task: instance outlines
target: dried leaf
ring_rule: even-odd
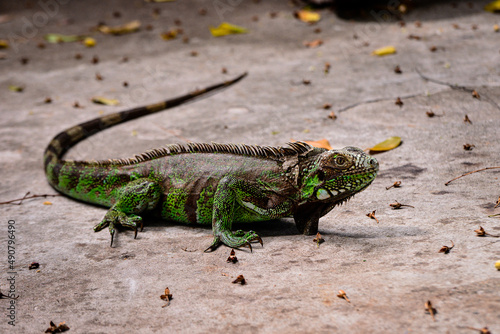
[[[183,31],[180,29],[172,29],[168,31],[160,34],[163,40],[171,40],[177,38],[177,36]]]
[[[172,295],[168,287],[166,287],[165,290],[164,294],[160,296],[160,299],[164,300],[168,303],[164,305],[163,304],[162,308],[168,306],[170,303],[171,298],[172,300]]]
[[[9,44],[7,40],[3,39],[0,39],[0,49],[9,48]]]
[[[426,312],[430,314],[433,320],[434,322],[435,320],[435,316],[434,316],[437,312],[435,308],[434,309],[430,300],[428,300],[425,304],[425,308]]]
[[[49,33],[44,36],[45,40],[49,42],[50,43],[59,43],[74,42],[82,40],[86,37],[85,36],[75,35],[66,35],[54,33]]]
[[[322,242],[323,243],[326,240],[324,240],[319,232],[317,232],[317,234],[315,238],[314,237],[313,242],[317,243],[318,248]]]
[[[376,218],[375,214],[376,210],[375,210],[370,213],[366,214],[366,216],[372,219],[375,219],[378,224],[379,222],[380,221]]]
[[[96,44],[96,40],[94,38],[90,37],[86,37],[83,41],[83,44],[87,47],[94,47]]]
[[[369,149],[369,151],[378,152],[383,152],[394,149],[394,148],[398,147],[401,143],[401,138],[396,136],[388,138],[384,141],[377,144]]]
[[[51,320],[50,322],[50,327],[46,329],[45,333],[59,333],[67,331],[70,329],[65,323],[66,322],[61,322],[57,327]]]
[[[9,90],[13,91],[14,92],[22,92],[24,91],[24,87],[23,86],[9,85]]]
[[[124,34],[131,33],[138,31],[141,25],[141,23],[139,20],[135,20],[119,26],[110,27],[106,25],[102,25],[98,26],[97,30],[98,30],[102,33],[107,34],[120,35]]]
[[[29,268],[29,270],[38,269],[39,267],[39,263],[35,262],[32,262],[29,266],[28,270]]]
[[[327,149],[328,150],[332,150],[332,148],[328,140],[326,139],[321,139],[317,141],[306,141],[304,142],[314,147]]]
[[[347,296],[345,292],[346,291],[340,290],[339,289],[337,296],[337,297],[345,299],[346,301],[350,303],[350,301]]]
[[[230,255],[227,260],[227,262],[235,263],[239,261],[238,260],[235,254],[235,250],[233,248],[230,253]]]
[[[296,11],[294,14],[296,18],[297,18],[303,22],[309,23],[313,23],[318,22],[321,18],[320,14],[309,10],[304,9],[302,10]]]
[[[495,264],[495,268],[498,270],[500,270],[500,261],[497,261]]]
[[[319,39],[318,39],[308,42],[304,42],[303,45],[309,48],[315,48],[321,46],[323,44],[323,40]]]
[[[227,36],[225,35],[236,34],[241,34],[249,32],[246,28],[228,23],[226,22],[222,22],[218,27],[214,27],[210,26],[209,28],[211,33],[214,37]]]
[[[395,181],[394,184],[388,187],[386,187],[386,190],[388,190],[394,187],[395,188],[400,187],[402,182],[400,181]]]
[[[52,202],[48,201],[44,201],[43,204],[44,205],[52,205]]]
[[[119,104],[119,101],[116,99],[110,99],[102,97],[97,96],[92,98],[92,102],[96,103],[97,104],[110,105],[114,106]]]
[[[489,4],[485,5],[484,10],[490,12],[494,13],[496,12],[500,12],[500,0],[495,0],[497,1],[490,2]]]
[[[241,285],[245,285],[246,283],[246,281],[243,275],[239,275],[234,281],[231,282],[234,284],[240,283]]]
[[[396,202],[394,203],[389,204],[394,210],[399,209],[402,207],[409,207],[414,208],[414,206],[403,204],[398,202],[398,201],[394,201]]]
[[[447,254],[452,250],[450,249],[454,248],[454,244],[453,241],[450,240],[450,241],[452,245],[453,246],[445,246],[447,245],[442,246],[442,248],[437,252]]]
[[[381,56],[389,55],[391,54],[395,54],[396,52],[396,48],[393,46],[387,46],[374,50],[372,53],[372,55]]]

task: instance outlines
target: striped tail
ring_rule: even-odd
[[[62,157],[72,146],[96,133],[104,130],[116,125],[127,122],[131,120],[177,106],[196,99],[210,92],[227,87],[239,81],[247,75],[246,72],[241,75],[231,80],[210,86],[203,89],[192,92],[182,96],[154,104],[115,113],[85,122],[72,127],[60,133],[53,138],[47,147],[44,153],[44,165],[45,171],[50,183],[53,178],[54,167],[63,163]]]

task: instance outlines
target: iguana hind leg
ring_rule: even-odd
[[[148,179],[142,178],[130,182],[119,190],[118,200],[109,210],[101,222],[94,226],[94,231],[97,232],[108,226],[111,236],[111,245],[112,247],[115,231],[115,227],[118,225],[133,229],[135,233],[134,239],[137,235],[137,230],[138,224],[142,228],[142,217],[137,215],[151,210],[155,208],[159,201],[162,193],[161,187],[155,182]]]

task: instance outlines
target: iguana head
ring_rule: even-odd
[[[330,150],[314,156],[302,169],[300,174],[301,194],[301,201],[308,202],[341,203],[367,187],[373,181],[377,174],[378,170],[378,163],[376,159],[363,152],[361,149],[354,147],[346,147],[339,150]]]

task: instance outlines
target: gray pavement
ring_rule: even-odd
[[[261,233],[265,247],[255,247],[253,253],[237,250],[238,264],[225,263],[230,250],[223,247],[208,255],[202,252],[211,241],[211,228],[150,221],[134,241],[132,231],[121,232],[110,249],[108,232],[92,233],[92,226],[101,219],[106,210],[62,197],[30,199],[19,205],[1,205],[0,249],[1,287],[3,294],[15,287],[15,327],[8,324],[9,300],[1,299],[0,332],[41,334],[51,322],[66,322],[72,333],[469,333],[486,326],[494,333],[500,333],[500,273],[493,264],[500,259],[500,239],[476,236],[474,232],[481,225],[490,234],[500,234],[499,217],[487,217],[500,211],[493,208],[500,194],[500,169],[473,174],[445,186],[445,182],[465,172],[499,165],[500,33],[493,30],[500,16],[482,10],[487,1],[428,4],[412,9],[402,17],[406,24],[403,28],[393,14],[381,10],[350,20],[324,8],[320,23],[310,26],[292,17],[296,7],[285,1],[179,1],[168,3],[42,0],[0,3],[0,39],[8,40],[11,47],[0,51],[0,160],[1,176],[0,202],[21,197],[29,191],[33,194],[55,194],[45,179],[42,166],[43,150],[53,136],[69,126],[105,114],[158,101],[248,72],[249,76],[235,86],[205,99],[126,124],[98,134],[69,151],[68,158],[95,159],[126,157],[167,143],[196,141],[281,145],[288,141],[328,139],[334,147],[357,146],[365,149],[391,136],[402,136],[402,146],[376,156],[380,164],[380,175],[368,189],[320,220],[320,231],[326,241],[318,247],[312,237],[298,234],[292,219],[239,227]],[[91,30],[101,21],[113,26],[136,19],[143,23],[139,32],[121,36],[104,35]],[[78,43],[50,44],[42,39],[46,33],[89,34],[98,42],[92,49]],[[207,27],[225,21],[248,28],[250,33],[213,38]],[[7,243],[9,225],[15,226],[15,264],[9,269]],[[90,98],[99,95],[120,100],[119,107],[92,104]],[[382,57],[371,56],[373,49],[393,44],[398,53]],[[159,34],[177,27],[183,28],[183,35],[167,42]],[[167,308],[159,297],[168,286],[174,298]],[[434,321],[425,311],[424,304],[429,299],[437,310]],[[396,200],[415,207],[394,210],[388,205]],[[307,49],[304,42],[321,39],[324,45]],[[230,284],[241,273],[246,277],[247,285]],[[450,246],[455,245],[449,254],[437,253],[444,244]],[[337,297],[338,290],[345,290],[351,303]],[[365,215],[375,209],[379,224]],[[39,262],[40,270],[28,270],[30,262]],[[11,85],[24,87],[23,93],[8,90]],[[451,86],[423,80],[420,74]],[[385,189],[399,179],[401,188]],[[328,74],[323,73],[326,61],[332,65]],[[476,145],[471,151],[464,150],[463,144]],[[404,101],[401,107],[394,104],[398,96]],[[472,97],[471,89],[478,91],[480,99]],[[331,110],[321,108],[326,103],[333,105]],[[333,109],[337,119],[327,118]],[[440,116],[427,117],[429,110]],[[403,73],[393,72],[397,64]],[[472,123],[463,122],[466,114]]]

